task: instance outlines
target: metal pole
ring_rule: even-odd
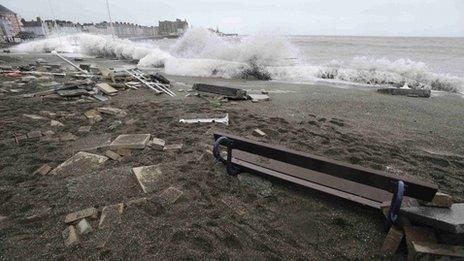
[[[106,3],[108,15],[111,29],[112,33],[113,39],[115,39],[115,32],[114,27],[111,16],[109,4],[108,0],[106,0]]]

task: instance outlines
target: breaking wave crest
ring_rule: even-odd
[[[385,58],[378,59],[369,57],[354,57],[351,61],[345,62],[334,60],[328,64],[320,65],[310,65],[294,57],[299,57],[298,50],[284,37],[265,35],[258,35],[239,38],[222,38],[206,29],[196,28],[190,30],[167,49],[163,50],[157,46],[155,42],[147,42],[143,43],[120,39],[114,39],[110,36],[79,34],[44,39],[21,44],[15,47],[13,51],[24,52],[42,52],[56,50],[100,56],[110,56],[122,59],[137,60],[140,67],[164,67],[166,74],[189,76],[235,78],[300,82],[311,82],[317,80],[334,80],[369,85],[386,85],[400,87],[407,85],[409,88],[438,90],[452,92],[464,92],[464,79],[450,75],[434,73],[426,64],[407,59],[389,60]]]

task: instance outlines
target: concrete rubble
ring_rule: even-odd
[[[81,235],[85,235],[92,232],[92,227],[89,223],[86,218],[82,218],[77,224],[77,227]]]
[[[45,164],[43,165],[39,168],[36,170],[35,170],[33,174],[39,174],[43,176],[48,174],[52,169],[48,164]]]
[[[83,168],[87,168],[94,169],[98,167],[106,161],[108,160],[108,158],[100,155],[84,152],[80,151],[73,156],[61,164],[50,172],[50,175],[55,175],[66,174],[69,172],[75,172],[72,170],[79,170]]]
[[[73,225],[69,225],[62,233],[62,238],[63,236],[65,246],[69,247],[74,246],[79,244],[79,239],[78,234],[75,227]]]
[[[122,134],[124,135],[120,135],[110,144],[110,148],[115,150],[116,149],[120,149],[124,148],[129,149],[144,149],[145,147],[148,143],[150,138],[150,134]]]
[[[132,171],[134,174],[144,193],[149,193],[156,189],[158,187],[158,183],[163,177],[163,173],[161,169],[161,165],[157,165],[145,166],[132,168]]]
[[[66,224],[70,224],[85,218],[96,219],[98,216],[98,211],[96,208],[92,207],[71,213],[67,214],[65,218],[65,222]]]
[[[183,195],[184,193],[180,190],[174,187],[170,187],[165,190],[159,195],[159,199],[162,205],[166,206],[169,205],[176,203]]]

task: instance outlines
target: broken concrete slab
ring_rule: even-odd
[[[158,182],[160,181],[163,176],[163,175],[160,164],[156,165],[146,166],[144,166],[132,168],[132,171],[136,177],[144,193],[148,193],[153,191],[158,186]]]
[[[441,208],[425,206],[418,206],[401,208],[399,213],[416,222],[430,226],[434,228],[453,233],[464,233],[464,203],[460,203],[458,204],[454,204],[449,208]]]
[[[413,256],[414,258],[413,242],[422,242],[437,243],[437,239],[434,230],[426,227],[410,226],[404,226],[403,229],[406,239],[406,244],[408,248],[408,260],[414,260]]]
[[[112,95],[117,93],[119,91],[117,90],[109,85],[110,84],[104,83],[98,83],[97,85],[96,83],[96,87],[105,94],[108,95]]]
[[[92,232],[93,230],[91,226],[85,217],[84,219],[82,219],[78,222],[77,227],[79,231],[80,234],[83,235],[87,234]]]
[[[74,142],[70,148],[73,151],[90,151],[109,147],[112,141],[112,135],[108,133],[106,133],[102,134],[88,135],[80,138],[76,141]]]
[[[121,156],[113,151],[109,150],[108,149],[105,153],[105,157],[106,156],[111,159],[114,160],[118,160],[118,162],[121,158]]]
[[[80,151],[70,158],[61,164],[50,172],[51,175],[56,175],[67,174],[69,172],[77,174],[81,174],[79,172],[83,171],[87,169],[96,169],[106,161],[109,159],[104,156],[99,155]]]
[[[255,136],[260,137],[262,137],[266,135],[266,133],[265,133],[261,130],[257,128],[258,129],[254,129],[252,134]]]
[[[464,246],[458,246],[438,244],[431,243],[425,242],[412,242],[413,257],[407,260],[464,260]]]
[[[92,109],[85,112],[84,113],[84,114],[87,119],[89,119],[92,124],[101,121],[103,119],[99,112],[97,110],[93,109]]]
[[[180,190],[174,187],[169,187],[161,193],[158,197],[160,201],[160,203],[164,206],[170,205],[176,203],[183,194],[184,193]]]
[[[415,97],[430,98],[431,96],[431,90],[421,89],[398,88],[382,88],[377,90],[380,93],[392,95],[401,95],[411,97]]]
[[[118,117],[123,117],[127,116],[127,113],[123,110],[118,108],[110,107],[99,107],[101,108],[97,108],[97,111],[101,113],[107,114],[114,115]]]
[[[62,97],[73,97],[77,96],[88,95],[89,93],[90,92],[84,89],[72,89],[70,90],[60,90],[56,91],[57,94]]]
[[[99,222],[99,229],[103,229],[108,227],[115,223],[119,223],[121,220],[121,216],[123,213],[124,209],[124,205],[123,203],[119,203],[119,204],[112,205],[103,207]]]
[[[62,127],[66,126],[64,124],[60,122],[55,120],[51,120],[50,125],[52,127]]]
[[[28,133],[27,134],[27,138],[29,139],[33,139],[42,137],[42,132],[40,131],[32,131]]]
[[[163,150],[168,151],[177,151],[182,149],[183,148],[183,144],[172,144],[164,146]]]
[[[82,219],[87,218],[96,219],[98,216],[98,211],[96,208],[92,207],[71,213],[67,214],[65,218],[65,223],[68,224],[73,223]]]
[[[248,94],[248,100],[249,98],[252,102],[269,101],[270,99],[270,97],[268,95],[264,94]]]
[[[166,142],[165,141],[165,140],[157,138],[153,138],[149,143],[149,147],[150,146],[155,149],[158,150],[163,150]]]
[[[78,132],[81,133],[86,133],[90,132],[92,126],[81,126],[78,128]]]
[[[451,196],[440,192],[437,192],[431,202],[420,201],[421,204],[426,206],[441,207],[445,208],[449,208],[452,206],[453,202],[453,200]]]
[[[112,149],[119,149],[123,148],[134,149],[144,149],[148,142],[150,138],[150,134],[122,134],[124,135],[119,135],[110,145],[111,150]]]
[[[399,247],[401,243],[404,236],[404,234],[402,230],[393,226],[392,226],[389,231],[387,235],[381,248],[382,253],[393,254],[395,254]]]
[[[143,198],[130,199],[132,200],[127,201],[125,205],[128,207],[138,206],[143,205],[147,202],[148,199],[145,197],[141,197]]]
[[[59,139],[61,140],[59,141],[65,141],[63,142],[70,141],[74,141],[78,139],[79,138],[75,135],[71,133],[67,132],[66,132],[62,134],[61,134]]]
[[[46,118],[39,115],[33,114],[23,114],[23,116],[34,120],[42,120],[46,119]]]
[[[79,244],[79,238],[76,230],[74,226],[70,225],[62,232],[62,238],[63,236],[65,246],[69,247],[72,246]]]
[[[43,165],[33,172],[34,176],[36,174],[39,174],[43,176],[48,174],[52,169],[48,164],[45,164]]]

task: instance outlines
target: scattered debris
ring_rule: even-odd
[[[121,222],[120,221],[121,215],[122,215],[124,210],[124,206],[125,205],[122,203],[117,204],[103,207],[100,218],[98,227],[100,228],[98,229],[103,229],[108,227],[112,224]]]
[[[183,148],[183,144],[172,144],[170,145],[165,145],[163,149],[163,150],[168,151],[172,151],[181,150]]]
[[[39,115],[33,114],[23,114],[23,116],[34,120],[40,120],[47,119]]]
[[[80,126],[78,130],[79,133],[86,133],[90,132],[91,128],[91,126]]]
[[[160,165],[156,165],[146,166],[132,168],[132,170],[138,181],[144,193],[148,193],[152,191],[157,187],[158,183],[158,182],[162,177],[163,176]]]
[[[270,97],[268,95],[262,94],[248,94],[248,100],[249,98],[252,102],[269,101],[270,99]]]
[[[197,91],[210,93],[222,95],[228,98],[233,99],[246,99],[247,95],[245,91],[241,89],[230,87],[220,86],[207,84],[199,83],[195,83],[192,88],[192,89]]]
[[[98,216],[98,211],[96,208],[92,207],[71,213],[67,214],[65,218],[65,222],[66,224],[70,224],[85,218],[96,219]]]
[[[112,107],[101,107],[97,109],[98,112],[106,114],[114,115],[118,117],[123,117],[127,116],[127,114],[124,110]]]
[[[421,204],[427,206],[440,207],[445,208],[449,208],[452,206],[453,202],[453,201],[452,197],[446,194],[439,192],[438,191],[435,195],[434,199],[430,202],[426,202],[420,201]]]
[[[464,233],[464,203],[457,203],[459,204],[454,204],[449,208],[443,208],[424,206],[420,206],[402,207],[400,211],[401,214],[416,222],[430,226],[434,228],[439,229],[452,233]]]
[[[229,124],[229,117],[228,112],[224,117],[218,118],[202,118],[184,119],[180,119],[179,122],[182,123],[221,123],[227,125]]]
[[[56,175],[63,174],[69,171],[72,174],[80,174],[78,173],[74,173],[78,170],[85,168],[95,169],[109,159],[104,156],[99,155],[86,152],[80,151],[70,158],[61,164],[50,172],[51,175]]]
[[[264,132],[257,128],[258,129],[254,129],[252,134],[255,136],[262,137],[267,135],[264,133]]]
[[[88,219],[84,218],[78,222],[77,227],[79,231],[80,234],[83,235],[90,233],[93,230],[91,226],[87,220]]]
[[[176,203],[183,194],[183,192],[178,189],[174,187],[170,187],[165,190],[159,195],[159,199],[162,205],[167,206],[165,205],[170,205]]]
[[[62,134],[59,139],[61,140],[59,141],[65,141],[63,142],[70,141],[74,141],[78,139],[79,138],[75,135],[69,132],[66,132]]]
[[[404,235],[403,231],[400,229],[394,226],[392,226],[389,230],[388,234],[387,235],[381,248],[381,251],[384,253],[391,254],[395,254],[399,247],[403,239]]]
[[[98,83],[97,85],[96,83],[96,87],[105,94],[108,95],[113,95],[117,93],[119,91],[115,89],[108,84],[106,83]]]
[[[32,173],[35,175],[36,174],[39,174],[43,176],[48,174],[52,169],[48,164],[45,164],[43,165]]]
[[[149,146],[150,146],[155,149],[159,150],[163,150],[164,147],[166,142],[165,141],[165,140],[157,138],[154,138],[150,141]]]
[[[64,240],[65,246],[69,247],[72,246],[79,244],[79,240],[77,232],[74,226],[73,225],[69,225],[62,233],[62,235]]]
[[[56,120],[51,120],[50,125],[52,127],[63,127],[66,126],[62,123]]]
[[[121,158],[121,156],[115,152],[110,150],[108,150],[105,152],[105,156],[106,156],[111,159],[114,160],[118,160],[118,162]]]
[[[112,122],[108,128],[108,130],[114,130],[120,126],[121,124],[122,126],[122,121],[118,120],[117,120],[113,122]]]
[[[140,70],[136,68],[127,70],[125,71],[128,73],[133,77],[138,80],[146,86],[153,90],[157,93],[161,93],[163,92],[173,97],[177,95],[169,89],[169,80],[168,82],[166,78],[167,83],[160,82],[160,77],[155,77],[151,76],[149,77],[144,73]]]
[[[97,110],[93,109],[85,112],[84,115],[90,120],[91,124],[93,124],[102,120],[103,119],[99,112]]]
[[[122,134],[124,135],[120,135],[110,144],[110,148],[113,149],[127,148],[128,149],[144,149],[148,142],[150,138],[150,134]]]
[[[377,91],[384,94],[397,95],[401,95],[411,97],[415,97],[430,98],[431,96],[431,90],[421,89],[398,88],[381,88],[383,89],[378,89]]]

